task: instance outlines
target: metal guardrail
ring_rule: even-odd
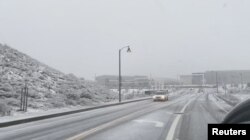
[[[119,103],[113,103],[105,105],[98,106],[92,107],[76,110],[64,112],[52,114],[39,116],[35,117],[28,118],[17,120],[6,122],[4,122],[0,123],[0,128],[16,125],[26,123],[42,120],[51,118],[63,116],[77,113],[93,110],[98,109],[114,106],[125,104],[129,103],[142,101],[151,99],[153,98],[149,97],[147,98],[139,99],[127,101]]]

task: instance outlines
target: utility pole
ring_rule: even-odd
[[[240,73],[241,83],[241,89],[243,89],[244,88],[243,83],[243,78],[242,73]]]
[[[216,72],[216,83],[217,93],[219,93],[218,86],[218,72]]]
[[[205,73],[203,73],[202,76],[203,80],[202,78],[202,82],[203,86],[202,84],[203,89],[203,93],[205,93]]]
[[[28,91],[27,82],[25,82],[25,88],[24,89],[25,93],[24,91],[25,95],[25,107],[24,111],[27,112],[28,100]]]
[[[149,79],[149,90],[152,90],[152,76],[150,72]]]
[[[24,106],[23,108],[24,104],[24,94],[22,93],[24,93],[23,89],[25,88],[22,88],[21,91],[21,96],[20,107],[20,111],[23,111]]]
[[[25,111],[26,112],[27,111],[28,101],[28,90],[27,81],[25,81],[25,85],[21,90],[21,100],[20,107],[20,111]]]

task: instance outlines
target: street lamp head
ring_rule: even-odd
[[[128,46],[127,52],[130,53],[131,51],[130,46]]]

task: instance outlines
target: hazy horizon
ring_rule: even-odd
[[[162,0],[97,0],[92,1],[88,0],[74,0],[70,1],[64,0],[24,0],[20,1],[16,0],[0,0],[0,42],[8,45],[48,65],[65,73],[72,73],[78,76],[88,79],[94,79],[95,75],[118,75],[118,50],[123,47],[129,45],[131,46],[132,53],[126,53],[126,49],[122,53],[122,75],[144,75],[156,77],[163,77],[176,78],[178,75],[209,70],[242,70],[250,69],[249,53],[250,51],[250,19],[248,15],[250,11],[249,7],[250,1],[244,0],[237,1],[233,0],[212,0],[208,1],[202,0],[170,0],[166,1]]]

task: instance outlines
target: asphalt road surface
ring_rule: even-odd
[[[180,94],[176,94],[169,97],[169,101],[165,102],[154,102],[150,100],[132,103],[100,109],[54,118],[13,126],[2,128],[0,128],[0,140],[64,140],[62,139],[71,140],[75,139],[94,140],[207,140],[207,123],[220,123],[226,114],[232,107],[216,96],[213,92],[197,93],[192,90],[187,90]]]

